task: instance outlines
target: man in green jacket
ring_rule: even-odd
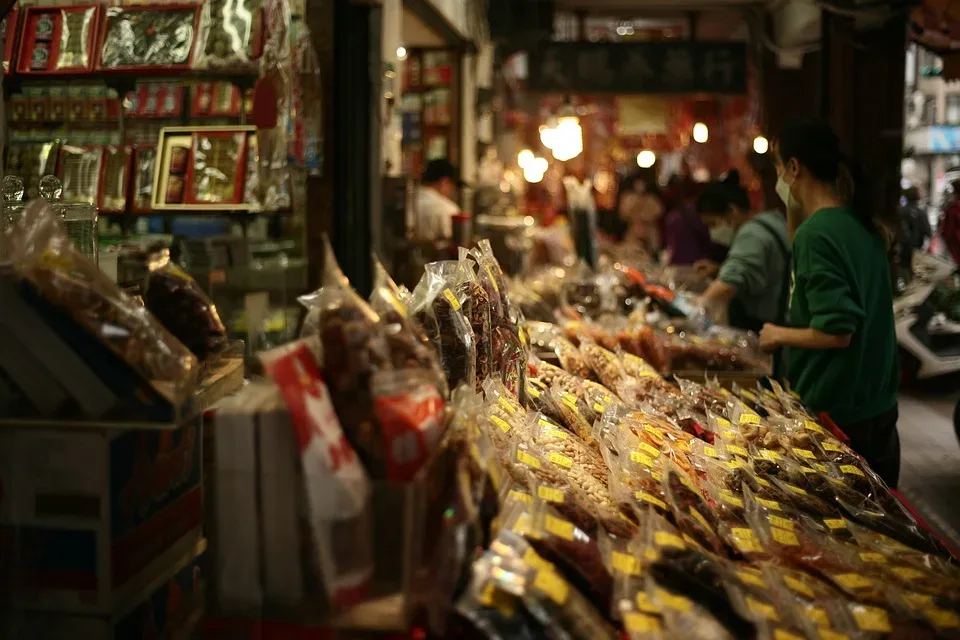
[[[779,176],[778,190],[787,206],[789,228],[793,229],[792,286],[788,327],[767,323],[759,334],[763,349],[787,348],[787,378],[806,406],[817,413],[825,413],[848,435],[851,445],[889,486],[895,489],[899,478],[898,395],[899,373],[898,352],[892,304],[893,292],[886,249],[886,221],[880,221],[865,203],[867,193],[839,152],[838,138],[826,123],[814,119],[790,125],[775,146]]]

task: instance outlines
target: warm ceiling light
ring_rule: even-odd
[[[517,160],[518,164],[522,169],[526,169],[529,165],[535,158],[535,157],[532,151],[528,149],[525,149],[518,153]]]
[[[529,164],[529,168],[531,172],[540,173],[545,173],[548,168],[549,164],[546,158],[539,157],[535,157]]]
[[[760,154],[766,154],[769,148],[769,143],[767,139],[763,136],[756,136],[753,142],[753,148],[755,153]]]
[[[399,46],[396,51],[396,54],[398,59],[403,60],[407,57],[407,49],[403,46]]]
[[[640,152],[637,157],[637,163],[640,168],[650,168],[656,163],[656,156],[653,151],[645,149]]]
[[[708,141],[709,135],[709,131],[707,125],[701,122],[699,122],[694,125],[693,130],[693,138],[695,142],[700,143],[704,143]]]

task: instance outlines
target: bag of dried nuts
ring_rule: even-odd
[[[318,335],[320,346],[319,358],[323,375],[328,385],[335,409],[347,438],[356,450],[369,474],[377,480],[387,477],[387,454],[386,445],[374,412],[374,398],[371,387],[372,379],[377,372],[393,370],[393,366],[381,318],[351,287],[349,281],[340,269],[328,240],[325,237],[325,256],[322,285],[318,291],[298,298],[309,310],[303,330],[304,336]]]
[[[476,345],[476,391],[481,391],[483,382],[491,372],[493,366],[492,343],[492,333],[490,315],[490,300],[487,292],[481,284],[475,272],[475,262],[469,259],[467,250],[461,247],[456,279],[458,296],[462,301],[462,307],[473,331]]]
[[[614,390],[618,389],[623,381],[627,376],[622,364],[614,353],[591,341],[583,340],[580,347],[580,351],[586,364],[590,367],[601,383],[609,389]]]
[[[411,312],[424,329],[426,336],[437,352],[451,390],[463,384],[476,389],[476,346],[473,331],[463,312],[463,300],[458,293],[455,280],[457,262],[436,262],[426,265],[424,274],[414,291],[409,306]]]
[[[374,257],[374,286],[370,298],[370,305],[380,317],[385,329],[385,335],[394,369],[421,369],[429,372],[434,385],[444,398],[448,396],[447,382],[438,357],[421,326],[410,318],[408,311],[401,298],[400,290],[379,261]]]

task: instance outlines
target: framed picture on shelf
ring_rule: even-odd
[[[40,6],[31,6],[24,9],[16,66],[17,72],[25,75],[48,74],[70,74],[87,73],[92,72],[96,56],[95,48],[97,43],[98,17],[101,10],[101,5],[77,5],[60,7]]]
[[[236,211],[257,209],[258,204],[244,202],[245,176],[248,160],[246,152],[250,137],[256,135],[256,126],[194,126],[190,127],[166,127],[160,130],[154,175],[151,208],[157,210],[183,210],[200,211],[205,210]]]
[[[128,146],[106,146],[104,150],[104,164],[98,205],[101,212],[116,213],[126,213],[129,198],[130,172],[132,148]]]
[[[20,12],[19,7],[15,6],[10,9],[6,17],[0,22],[0,30],[4,35],[3,58],[3,70],[4,74],[9,74],[12,68],[12,63],[16,48]]]
[[[106,8],[103,13],[96,68],[105,71],[133,70],[142,71],[167,71],[191,68],[201,5],[197,4],[171,4],[167,5],[140,5]]]
[[[97,205],[103,173],[104,148],[99,146],[81,147],[65,145],[60,150],[57,174],[61,181],[63,189],[62,194],[62,201],[69,203],[81,203]]]

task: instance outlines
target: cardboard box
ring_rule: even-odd
[[[198,420],[172,431],[74,429],[61,431],[36,428],[0,430],[0,559],[0,584],[12,585],[14,602],[26,609],[84,613],[112,613],[119,601],[130,596],[124,589],[146,573],[165,570],[156,561],[177,545],[189,547],[199,539],[202,509],[200,424]]]

